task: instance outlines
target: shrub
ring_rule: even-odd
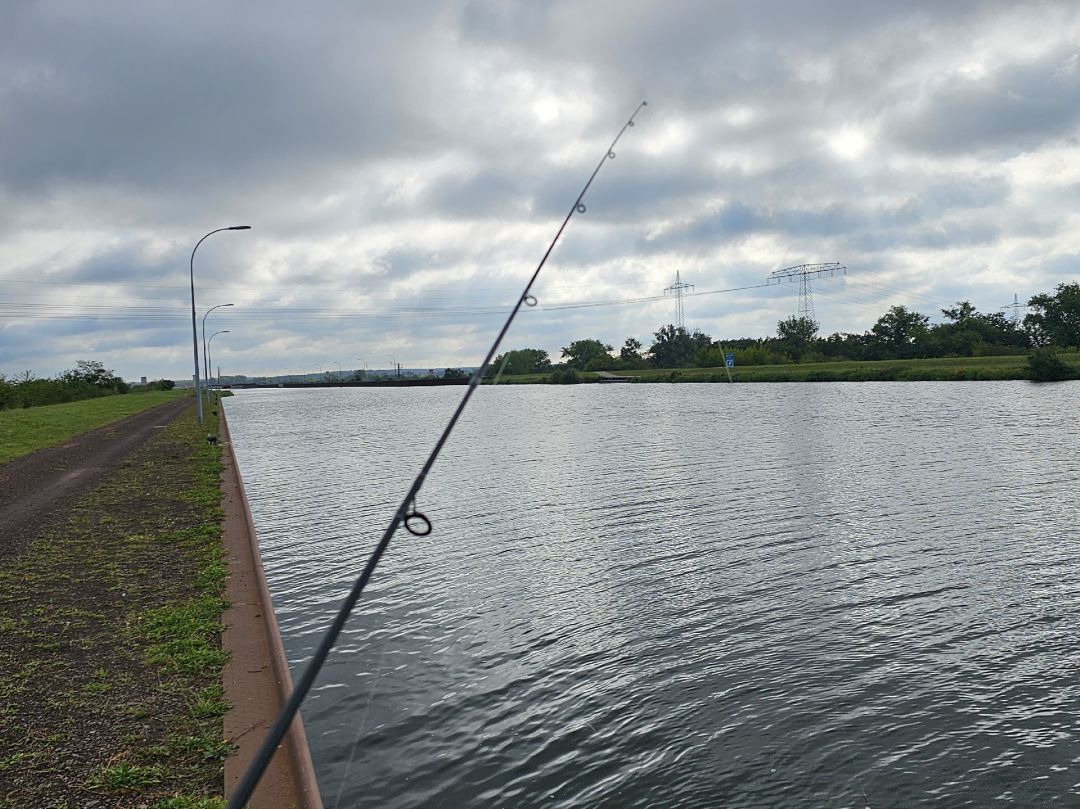
[[[563,368],[556,368],[552,373],[549,379],[552,384],[576,384],[580,382],[577,370],[571,367],[565,367]]]
[[[1058,356],[1051,348],[1036,349],[1029,357],[1028,362],[1029,379],[1036,382],[1057,381],[1071,379],[1077,377],[1077,370]]]
[[[37,379],[31,371],[26,371],[15,378],[9,379],[0,375],[0,409],[11,408],[26,408],[52,404],[65,403],[110,395],[128,393],[129,385],[97,362],[79,361],[76,368],[62,373],[53,378]]]
[[[763,347],[750,347],[752,348],[738,349],[734,349],[735,361],[736,366],[750,366],[765,365],[788,364],[790,360]]]

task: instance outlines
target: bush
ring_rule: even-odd
[[[752,348],[738,349],[734,349],[735,361],[736,367],[743,366],[774,365],[790,363],[790,360],[765,348],[759,347],[750,347]]]
[[[1038,382],[1067,380],[1075,378],[1078,374],[1075,368],[1060,358],[1052,349],[1044,348],[1035,350],[1028,358],[1028,370],[1030,380]]]
[[[594,357],[586,363],[584,370],[593,372],[598,371],[610,371],[618,368],[619,360],[608,355]]]
[[[167,391],[175,389],[175,381],[167,379],[153,380],[145,384],[139,384],[129,387],[128,391],[122,390],[118,392],[124,392],[133,391],[137,392],[158,391]],[[123,386],[127,387],[126,382]]]
[[[726,352],[719,347],[715,346],[709,346],[711,347],[699,349],[694,356],[693,363],[696,367],[707,368],[723,367],[726,362]]]
[[[577,370],[571,367],[556,368],[550,376],[549,381],[553,384],[576,384],[580,382]]]
[[[62,373],[53,378],[36,379],[31,371],[24,371],[17,379],[8,379],[0,375],[0,409],[13,408],[25,408],[77,401],[109,395],[128,393],[129,385],[110,370],[105,369],[100,363],[91,361],[79,361],[76,368]]]

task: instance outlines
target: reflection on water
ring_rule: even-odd
[[[428,538],[399,533],[303,710],[326,806],[636,806],[884,807],[1078,804],[1080,691],[1077,520],[1080,499],[1080,447],[1072,409],[1080,385],[1009,382],[485,387],[474,400],[418,500],[436,528]],[[286,645],[293,667],[306,660],[460,396],[460,389],[242,391],[226,405]]]

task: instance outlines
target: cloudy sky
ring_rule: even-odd
[[[534,289],[540,305],[523,312],[503,346],[558,350],[573,339],[643,340],[675,316],[675,303],[663,294],[677,274],[695,287],[685,301],[687,326],[721,337],[767,336],[797,307],[797,285],[763,285],[771,271],[804,263],[843,262],[849,274],[814,283],[814,301],[822,332],[866,330],[892,304],[931,314],[961,298],[986,312],[1080,277],[1075,212],[1080,195],[1080,4],[1002,2],[588,2],[294,2],[11,0],[0,5],[0,372],[51,375],[83,359],[98,359],[125,377],[191,377],[189,258],[198,238],[218,227],[248,223],[252,231],[215,233],[195,255],[197,310],[232,302],[208,316],[214,359],[226,373],[275,374],[362,367],[476,365],[608,143],[643,98],[649,102],[603,169]]]

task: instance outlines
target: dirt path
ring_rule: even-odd
[[[38,451],[0,466],[0,558],[19,553],[34,539],[63,522],[79,496],[103,480],[108,473],[122,464],[127,456],[146,443],[156,430],[167,426],[192,401],[185,397],[77,436],[64,445]]]
[[[253,524],[222,418],[224,466],[203,439],[220,426],[213,410],[204,426],[195,425],[191,397],[184,397],[75,437],[65,445],[39,451],[0,466],[0,809],[28,806],[84,806],[165,809],[218,806],[208,797],[232,790],[292,687],[261,566]],[[251,809],[322,809],[302,725],[298,718],[250,803]]]
[[[7,485],[0,510],[0,532],[6,553],[0,556],[0,808],[96,806],[100,809],[173,809],[177,806],[211,806],[205,798],[222,794],[224,761],[232,750],[221,730],[226,709],[220,675],[227,655],[220,643],[226,570],[221,557],[220,460],[205,442],[207,430],[195,424],[192,399],[187,397],[73,439],[68,446],[41,451],[1,467]]]

